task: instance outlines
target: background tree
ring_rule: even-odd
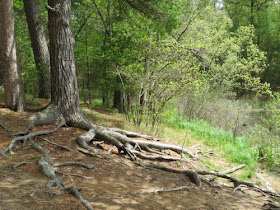
[[[18,69],[16,50],[16,44],[14,30],[14,18],[13,1],[1,1],[0,9],[1,21],[0,27],[1,35],[1,53],[3,74],[5,93],[5,106],[16,111],[25,111],[26,109],[25,99],[20,76]]]
[[[254,32],[255,36],[254,41],[259,47],[263,51],[267,52],[267,61],[268,65],[264,72],[263,71],[262,80],[269,82],[274,90],[277,90],[280,84],[280,75],[279,70],[280,62],[279,58],[280,48],[279,28],[280,24],[280,8],[279,1],[273,0],[254,0],[236,1],[224,0],[224,8],[228,13],[233,22],[232,31],[237,31],[240,26],[247,26],[251,25],[254,26]]]
[[[39,89],[38,98],[50,98],[50,60],[48,47],[46,37],[45,39],[44,27],[41,20],[39,6],[36,0],[24,0],[24,8],[28,25],[29,32],[35,61],[38,74],[38,83]]]

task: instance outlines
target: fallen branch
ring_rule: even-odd
[[[246,167],[246,164],[243,164],[239,165],[230,169],[226,170],[220,173],[229,174],[234,173],[236,171],[245,167]]]
[[[60,145],[47,139],[40,137],[38,138],[49,143],[57,146],[63,149],[68,151],[72,151],[70,148]]]
[[[246,167],[246,164],[242,164],[240,165],[239,165],[230,169],[220,172],[220,173],[229,174],[233,173],[238,170],[243,168]],[[214,181],[216,178],[214,175],[213,177],[209,179],[210,182]],[[220,171],[215,171],[218,172]]]
[[[190,192],[190,189],[186,186],[183,186],[175,188],[167,189],[154,190],[143,192],[134,192],[130,194],[147,194],[152,193],[156,194],[162,192],[166,192],[179,191],[186,190]]]
[[[93,169],[94,167],[95,166],[83,163],[75,162],[65,162],[63,163],[59,163],[53,164],[53,167],[55,167],[67,166],[74,165],[79,166],[89,169]]]
[[[265,181],[266,188],[271,191],[274,192],[276,191],[274,190],[270,187],[271,185],[272,184],[259,174],[257,172],[257,177],[263,181],[264,183]]]

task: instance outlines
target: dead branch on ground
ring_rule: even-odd
[[[152,193],[156,194],[162,192],[168,192],[179,191],[186,190],[190,192],[191,192],[189,188],[187,186],[183,186],[175,188],[167,189],[154,190],[142,192],[134,192],[130,194],[148,194]]]
[[[73,165],[78,166],[79,166],[89,169],[93,169],[94,167],[93,165],[77,162],[65,162],[63,163],[57,163],[53,164],[53,167],[69,166]]]
[[[58,144],[47,139],[40,137],[38,138],[40,139],[54,145],[56,145],[56,146],[68,151],[71,151],[71,149],[65,146],[61,145]]]

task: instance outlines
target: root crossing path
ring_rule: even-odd
[[[70,117],[64,117],[57,107],[51,104],[42,112],[36,113],[31,116],[31,122],[26,131],[14,133],[17,137],[12,139],[7,147],[2,154],[4,159],[13,153],[15,149],[27,148],[33,149],[41,155],[37,163],[39,171],[49,180],[46,184],[46,188],[51,189],[58,189],[70,193],[82,203],[86,209],[90,209],[100,206],[100,202],[107,200],[114,201],[117,205],[119,199],[129,199],[136,196],[144,197],[149,196],[150,192],[167,194],[176,193],[192,193],[200,191],[205,191],[206,187],[210,191],[214,190],[214,179],[209,179],[200,177],[209,175],[219,177],[230,180],[234,183],[232,191],[237,192],[240,186],[248,187],[252,190],[256,190],[264,195],[270,196],[274,198],[280,198],[280,193],[262,188],[252,183],[238,179],[233,176],[217,172],[207,171],[184,170],[170,167],[174,163],[180,163],[188,165],[190,161],[199,161],[193,153],[187,148],[155,141],[152,136],[144,135],[138,133],[122,130],[118,128],[108,128],[96,125],[90,122],[81,115],[74,115]],[[151,168],[156,168],[151,174],[157,174],[159,181],[163,183],[170,178],[175,185],[160,189],[151,185],[149,189],[142,189],[143,193],[120,193],[113,195],[115,193],[109,191],[111,195],[101,195],[99,192],[91,195],[87,194],[97,189],[87,189],[87,185],[77,186],[73,184],[74,180],[83,178],[88,181],[96,182],[95,173],[99,174],[94,163],[101,162],[110,163],[107,169],[107,177],[110,172],[112,165],[117,168],[121,169],[126,168],[126,173],[134,173],[135,169],[140,170],[145,170],[147,175],[151,172]],[[84,134],[80,129],[76,139],[77,145],[67,146],[63,143],[48,139],[50,136],[55,139],[61,128],[68,129],[75,129],[73,128],[65,127],[70,126],[88,131]],[[39,130],[33,131],[36,127],[59,123],[53,130]],[[106,188],[110,188],[110,180],[104,176],[102,183],[106,185]],[[189,182],[190,187],[181,182],[182,174]],[[25,168],[27,164],[16,163],[19,165],[14,170]],[[36,196],[42,189],[36,189],[29,195]],[[64,154],[63,157],[64,162],[55,160],[60,154]],[[158,175],[162,173],[168,173],[166,180]],[[92,146],[94,141],[104,142],[104,144],[96,144],[96,146]],[[57,169],[60,168],[68,168],[69,171],[65,172]],[[117,183],[121,184],[128,180],[120,179]],[[160,172],[156,169],[164,170],[166,172]],[[82,192],[85,187],[85,196]],[[82,157],[76,162],[77,157]],[[128,174],[123,174],[124,179]],[[147,161],[154,161],[148,164]],[[181,191],[184,189],[189,189],[186,191]],[[70,171],[75,169],[77,172]],[[19,148],[18,145],[24,145]],[[93,164],[89,164],[88,162],[93,162]],[[134,192],[139,190],[133,189]],[[166,166],[159,164],[160,162]],[[149,201],[153,203],[153,199]]]

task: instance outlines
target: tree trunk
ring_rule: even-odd
[[[86,121],[81,111],[79,103],[79,92],[76,73],[75,67],[74,52],[74,46],[75,42],[73,34],[70,14],[71,0],[48,0],[49,34],[50,32],[50,55],[51,77],[51,95],[52,103],[57,106],[60,111],[65,119],[67,124],[74,127],[81,123]]]
[[[13,1],[1,0],[0,3],[0,19],[1,17],[0,25],[0,29],[1,37],[0,35],[1,43],[1,47],[2,69],[4,82],[5,94],[5,106],[13,110],[18,111],[24,111],[26,108],[25,100],[20,75],[18,69],[17,59],[16,52],[16,44],[14,30],[14,16]]]
[[[35,0],[24,0],[24,6],[26,17],[27,22],[33,50],[34,58],[39,78],[39,89],[38,98],[50,98],[50,57],[46,37],[45,39],[44,28],[40,16],[40,10],[38,4]]]

